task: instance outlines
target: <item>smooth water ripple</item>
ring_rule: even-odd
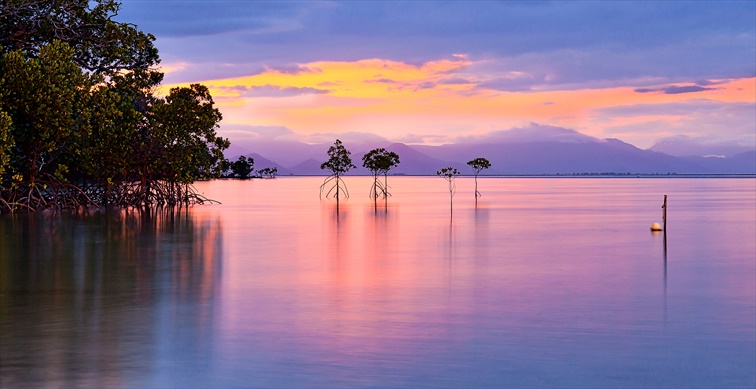
[[[322,177],[281,177],[274,180],[223,180],[199,183],[197,188],[223,205],[199,206],[180,212],[93,212],[88,215],[5,216],[0,218],[0,387],[15,387],[527,387],[754,387],[756,383],[756,183],[755,179],[629,178],[480,178],[482,196],[475,204],[472,179],[459,178],[451,212],[446,182],[436,177],[389,177],[392,195],[387,202],[368,200],[369,177],[346,177],[352,197],[339,203],[317,199]],[[650,223],[661,222],[661,202],[664,194],[669,196],[668,233],[650,233]]]

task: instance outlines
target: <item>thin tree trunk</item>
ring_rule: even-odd
[[[452,182],[453,181],[449,180],[449,184],[450,200],[450,213],[453,213],[453,193]]]
[[[340,199],[339,192],[340,186],[339,177],[340,176],[336,175],[336,192],[337,210],[337,215],[338,217],[339,207],[339,203]]]

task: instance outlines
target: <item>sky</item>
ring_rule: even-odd
[[[223,118],[218,134],[240,141],[270,139],[327,142],[336,138],[358,140],[382,139],[411,144],[437,144],[484,139],[490,134],[516,128],[547,126],[568,128],[597,139],[616,138],[645,149],[659,142],[688,142],[756,148],[756,1],[592,1],[588,2],[452,1],[314,1],[296,2],[152,0],[124,0],[117,20],[132,23],[155,36],[165,74],[163,90],[198,82],[209,87]]]

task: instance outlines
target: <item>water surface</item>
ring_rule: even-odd
[[[0,387],[17,387],[739,387],[756,386],[756,183],[755,179],[628,178],[479,178],[482,199],[474,201],[472,178],[458,178],[452,213],[445,181],[435,177],[389,177],[393,197],[375,204],[368,197],[369,177],[346,177],[352,197],[339,202],[318,199],[319,177],[282,177],[272,180],[199,182],[197,188],[223,205],[199,206],[180,213],[94,212],[89,214],[0,217]],[[663,194],[669,195],[668,233],[650,233],[649,224],[661,221]]]

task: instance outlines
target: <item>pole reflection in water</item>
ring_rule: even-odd
[[[663,318],[664,326],[666,329],[668,314],[668,270],[667,243],[667,232],[665,228],[661,231],[652,231],[652,235],[657,239],[661,234],[662,244],[662,252],[663,274]]]
[[[667,285],[668,279],[667,244],[667,232],[665,227],[663,234],[663,253],[664,275],[664,322],[666,327],[667,319]]]
[[[167,210],[117,211],[53,215],[18,215],[0,218],[0,343],[2,347],[2,368],[0,387],[121,387],[154,385],[154,370],[184,369],[190,371],[204,368],[200,361],[179,361],[181,353],[209,350],[213,339],[214,300],[221,273],[222,229],[218,219],[198,219],[187,213]],[[183,362],[168,368],[161,361]]]

